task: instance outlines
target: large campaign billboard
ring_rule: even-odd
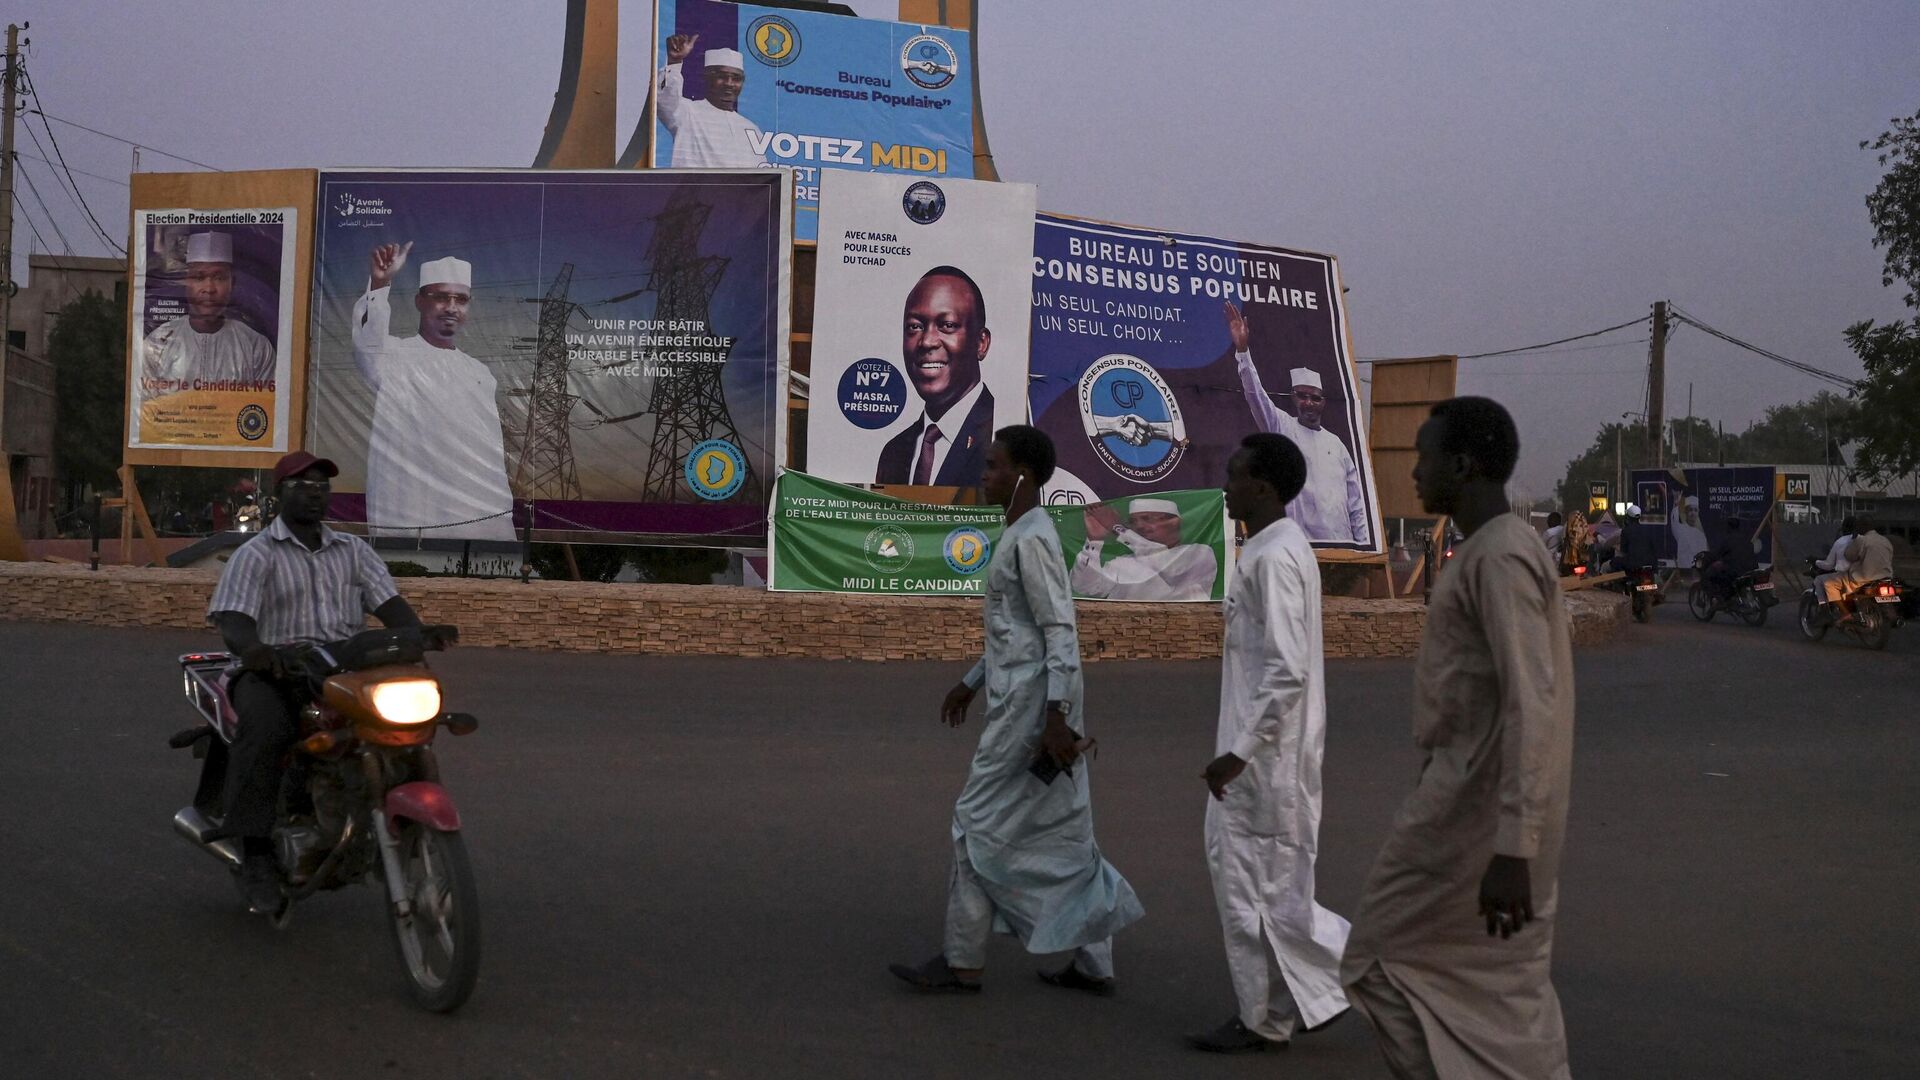
[[[968,180],[938,182],[897,175],[833,172],[824,177],[816,281],[806,468],[815,475],[846,483],[976,487],[994,430],[1027,419],[1029,309],[1032,297],[1028,260],[1037,190],[1031,185]]]
[[[1275,431],[1295,441],[1308,461],[1307,486],[1287,510],[1318,548],[1371,554],[1383,551],[1378,504],[1335,259],[1326,255],[1154,229],[1108,224],[1042,214],[1034,232],[1030,405],[1035,424],[1053,436],[1060,458],[1049,499],[1088,502],[1158,491],[1223,484],[1228,460],[1246,434]]]
[[[1736,466],[1632,470],[1628,497],[1641,508],[1641,528],[1658,529],[1661,565],[1690,568],[1699,554],[1713,552],[1735,532],[1752,545],[1761,564],[1769,565],[1774,561],[1772,515],[1775,486],[1774,467]]]
[[[945,26],[896,23],[817,12],[700,0],[658,0],[652,166],[686,168],[789,167],[797,177],[796,239],[815,238],[819,179],[826,168],[902,173],[934,179],[973,176],[971,35]]]
[[[250,451],[277,455],[288,448],[296,243],[300,207],[279,206],[212,210],[188,208],[134,210],[132,308],[137,324],[131,337],[127,446],[133,450]]]
[[[689,172],[507,170],[331,171],[320,176],[307,447],[340,465],[331,515],[380,535],[512,540],[528,525],[555,538],[671,537],[756,545],[764,538],[764,506],[784,440],[791,176],[780,170]]]

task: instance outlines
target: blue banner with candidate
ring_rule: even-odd
[[[1053,436],[1060,466],[1049,488],[1049,502],[1093,502],[1163,491],[1217,486],[1224,483],[1227,461],[1248,433],[1279,432],[1299,446],[1309,465],[1306,487],[1287,509],[1317,548],[1368,554],[1382,551],[1379,511],[1335,259],[1329,255],[1041,214],[1034,235],[1029,402],[1034,423]]]
[[[1773,510],[1776,470],[1771,467],[1736,466],[1632,471],[1630,498],[1641,510],[1640,528],[1657,530],[1662,565],[1688,568],[1701,553],[1710,555],[1727,542],[1743,542],[1751,544],[1761,565],[1773,563]]]
[[[942,26],[896,23],[800,10],[698,0],[659,0],[651,165],[684,168],[790,167],[796,175],[795,238],[808,241],[816,236],[819,175],[823,168],[902,173],[931,178],[972,177],[973,82],[969,33]]]

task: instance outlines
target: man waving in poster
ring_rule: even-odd
[[[1320,375],[1309,368],[1292,368],[1292,395],[1298,419],[1280,410],[1267,394],[1250,353],[1250,326],[1236,305],[1225,303],[1225,316],[1244,395],[1260,431],[1284,435],[1297,445],[1308,462],[1307,482],[1296,499],[1286,507],[1287,516],[1298,523],[1312,541],[1365,542],[1369,539],[1369,514],[1356,463],[1343,441],[1321,427],[1326,398]]]
[[[759,127],[738,112],[738,101],[745,84],[744,59],[738,51],[730,48],[708,49],[702,58],[706,99],[687,99],[684,95],[684,61],[691,55],[700,35],[675,35],[666,40],[667,62],[661,71],[656,88],[660,120],[675,137],[670,166],[678,168],[751,168],[765,165],[764,154],[753,149],[755,141],[764,137]]]
[[[367,454],[366,508],[369,531],[376,535],[401,535],[429,531],[452,538],[513,540],[512,501],[505,468],[504,437],[496,399],[497,379],[485,363],[461,350],[455,339],[466,323],[472,298],[472,265],[451,256],[423,263],[414,305],[420,315],[416,337],[390,337],[391,287],[413,247],[410,241],[379,246],[370,255],[368,290],[352,309],[352,334],[354,362],[375,397]]]
[[[1123,523],[1111,503],[1094,504],[1084,512],[1087,541],[1074,563],[1070,580],[1076,595],[1117,600],[1154,601],[1203,601],[1211,599],[1219,565],[1211,546],[1182,542],[1180,509],[1172,499],[1141,497],[1128,501],[1128,520]],[[1108,539],[1118,540],[1130,552],[1101,564],[1103,547]]]

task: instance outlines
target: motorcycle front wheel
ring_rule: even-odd
[[[396,946],[412,998],[422,1007],[433,1012],[450,1012],[466,1001],[476,985],[480,960],[480,934],[477,889],[468,853],[460,834],[437,831],[409,821],[397,829],[406,894],[411,910],[408,916],[389,910]]]
[[[1820,620],[1818,608],[1819,603],[1811,592],[1803,595],[1799,609],[1799,625],[1804,635],[1808,640],[1817,642],[1823,639],[1828,629],[1828,624]]]
[[[1710,621],[1715,613],[1715,607],[1703,582],[1696,582],[1689,588],[1688,599],[1689,609],[1696,619],[1703,622]]]
[[[1742,620],[1752,627],[1763,626],[1767,620],[1768,610],[1758,594],[1751,591],[1741,593],[1736,603],[1736,610]]]

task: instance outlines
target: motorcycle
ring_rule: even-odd
[[[1738,576],[1725,595],[1715,595],[1703,572],[1691,585],[1688,596],[1689,609],[1696,619],[1703,622],[1711,621],[1720,610],[1732,612],[1749,625],[1757,627],[1766,623],[1768,610],[1778,604],[1768,568],[1760,568]],[[1695,558],[1695,568],[1705,571],[1705,555]]]
[[[456,806],[441,782],[432,742],[442,726],[455,735],[470,734],[479,723],[471,714],[441,712],[440,686],[424,659],[458,638],[453,627],[433,626],[366,631],[336,646],[293,646],[276,650],[291,677],[308,692],[271,836],[282,903],[269,917],[276,928],[285,929],[294,906],[320,892],[378,879],[384,886],[392,935],[412,999],[429,1011],[448,1012],[459,1007],[474,990],[481,956],[477,889]],[[236,656],[221,651],[181,655],[184,691],[204,722],[173,735],[169,744],[205,760],[193,802],[173,816],[175,832],[240,872],[241,844],[220,829],[227,746],[233,743],[239,723],[227,690],[238,669]]]
[[[1851,587],[1832,608],[1838,614],[1852,613],[1854,618],[1842,621],[1827,617],[1820,589],[1812,577],[1822,571],[1809,559],[1809,584],[1801,599],[1799,611],[1799,624],[1807,640],[1818,642],[1824,638],[1828,630],[1836,626],[1869,648],[1877,650],[1886,648],[1892,631],[1905,623],[1902,583],[1892,578],[1875,580]]]
[[[1630,595],[1632,615],[1637,622],[1646,623],[1650,620],[1652,607],[1658,602],[1659,587],[1656,568],[1651,565],[1626,569],[1623,582]]]

